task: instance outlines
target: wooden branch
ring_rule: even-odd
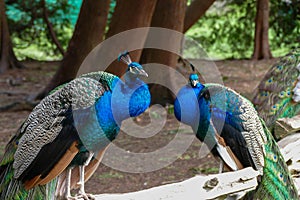
[[[255,189],[257,185],[256,177],[258,176],[258,172],[249,167],[242,170],[237,171],[211,175],[207,176],[196,176],[187,180],[177,183],[170,184],[156,187],[144,190],[122,194],[108,194],[96,195],[96,200],[159,200],[163,199],[172,200],[178,200],[187,199],[191,200],[208,199],[213,199],[227,195],[233,195],[237,193],[243,192]]]
[[[289,135],[278,142],[279,147],[281,148],[281,152],[287,164],[295,184],[298,191],[298,195],[300,196],[300,133],[294,133],[296,134]]]
[[[300,130],[300,115],[289,118],[282,118],[277,120],[275,126],[274,131],[276,138],[283,138],[288,135],[294,133],[299,132]]]
[[[42,0],[41,3],[43,11],[43,17],[49,31],[51,38],[57,47],[60,52],[63,56],[65,55],[65,51],[58,40],[53,28],[53,26],[49,19],[48,12],[46,7],[46,3],[45,0]]]

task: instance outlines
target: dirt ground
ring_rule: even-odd
[[[199,152],[201,144],[197,139],[193,139],[193,141],[189,147],[183,154],[178,156],[177,160],[168,165],[163,168],[150,172],[144,173],[132,173],[120,171],[101,164],[95,173],[86,185],[86,191],[92,193],[120,193],[144,189],[164,184],[181,181],[197,174],[201,174],[216,173],[218,169],[218,163],[210,154],[200,157]],[[51,77],[57,68],[58,62],[25,62],[27,69],[16,69],[0,75],[0,107],[10,105],[14,102],[19,102],[41,90],[43,86]],[[179,123],[171,112],[167,116],[157,116],[155,109],[150,112],[147,112],[140,117],[134,119],[136,123],[144,126],[148,124],[150,117],[159,120],[159,117],[164,117],[166,120],[161,131],[151,137],[145,138],[137,138],[121,132],[114,142],[115,145],[128,152],[140,153],[151,152],[164,147],[172,141],[177,136],[177,132],[183,137],[193,137],[192,131],[182,131],[185,133],[178,132]],[[267,70],[277,59],[272,59],[266,61],[234,60],[216,61],[215,63],[222,75],[224,83],[247,97],[251,97],[252,92]],[[27,110],[20,111],[16,105],[16,110],[4,111],[0,112],[0,156],[2,156],[5,145],[31,111]],[[163,156],[157,155],[157,162],[167,159]],[[153,163],[147,163],[151,166],[156,164],[154,159]],[[122,161],[126,163],[126,157],[122,157]],[[104,159],[110,159],[106,154]]]

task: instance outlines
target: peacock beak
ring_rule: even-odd
[[[193,87],[197,87],[196,86],[198,82],[197,80],[192,80],[191,83]]]
[[[144,71],[146,70],[140,69],[142,68],[133,67],[129,67],[130,72],[136,75],[139,75],[148,77],[148,74]]]
[[[141,69],[139,69],[139,75],[145,76],[148,77],[148,75],[145,70]]]

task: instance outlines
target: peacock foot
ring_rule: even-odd
[[[74,196],[69,196],[65,199],[70,200],[95,200],[95,199],[94,195],[90,194],[77,194],[77,195],[73,197]]]
[[[91,194],[83,193],[85,194],[78,193],[75,197],[79,199],[77,200],[95,200],[95,196]]]

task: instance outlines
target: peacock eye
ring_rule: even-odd
[[[280,65],[278,66],[277,67],[278,70],[282,70],[282,66]]]
[[[278,172],[278,176],[279,180],[281,180],[284,184],[285,185],[286,185],[287,180],[282,173]]]
[[[281,91],[279,95],[279,97],[283,98],[285,96],[285,92],[283,91]]]
[[[277,156],[275,155],[274,154],[273,159],[276,163],[277,161]]]
[[[267,86],[268,85],[272,83],[273,81],[273,77],[272,77],[266,81]]]

